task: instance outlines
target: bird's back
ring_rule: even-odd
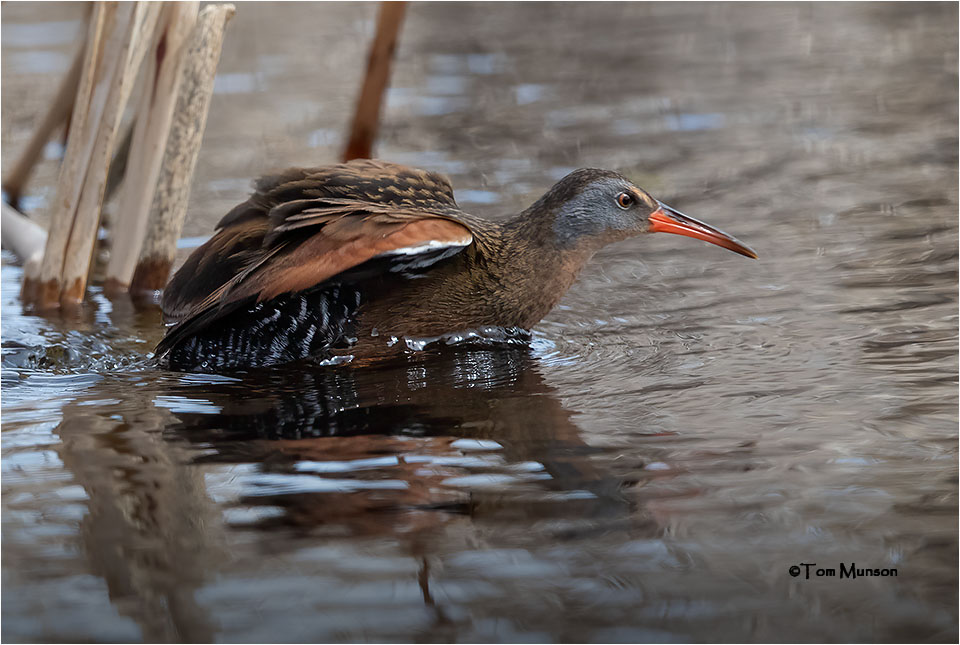
[[[273,364],[310,357],[324,357],[332,348],[352,341],[349,334],[359,308],[377,292],[399,289],[403,282],[436,269],[473,244],[472,218],[458,209],[449,181],[443,175],[379,161],[360,160],[332,166],[290,169],[260,179],[252,196],[223,217],[210,241],[196,249],[170,281],[161,300],[164,317],[171,326],[156,351],[174,369],[214,369]]]

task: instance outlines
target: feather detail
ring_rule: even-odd
[[[169,283],[161,303],[166,321],[175,322],[157,348],[160,355],[231,313],[290,294],[317,289],[376,257],[392,260],[378,269],[384,272],[421,271],[469,247],[475,239],[466,214],[458,210],[449,181],[443,175],[373,160],[357,160],[343,164],[309,169],[290,169],[258,180],[253,196],[230,211],[219,223],[216,235],[194,252]]]

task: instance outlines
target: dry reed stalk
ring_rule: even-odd
[[[108,294],[118,294],[126,291],[131,283],[145,234],[177,100],[178,90],[177,84],[184,61],[188,39],[196,22],[199,8],[199,2],[165,2],[151,44],[145,70],[146,84],[136,111],[137,121],[133,131],[124,182],[117,210],[118,214],[110,259],[107,266],[105,288]]]
[[[343,155],[343,161],[358,158],[370,158],[378,129],[383,97],[389,81],[390,71],[401,25],[405,14],[406,2],[395,2],[385,1],[380,3],[376,33],[370,48],[364,82],[357,104],[348,142]]]
[[[17,204],[32,173],[42,153],[54,130],[66,122],[75,103],[84,61],[85,47],[81,44],[67,73],[62,80],[55,96],[48,110],[34,132],[12,169],[3,180],[2,186],[11,204]]]
[[[21,296],[25,304],[41,309],[50,309],[59,305],[60,275],[74,212],[85,175],[89,153],[84,154],[87,147],[86,140],[93,137],[84,130],[90,130],[86,123],[98,65],[102,52],[105,25],[117,8],[102,2],[97,2],[89,23],[79,83],[70,121],[71,132],[61,166],[55,199],[51,204],[50,232],[47,238],[43,259],[38,268],[25,271]]]
[[[7,203],[0,203],[1,212],[0,221],[0,238],[2,238],[2,246],[15,254],[22,262],[26,272],[37,271],[42,260],[47,234],[41,226],[28,218]]]
[[[113,195],[117,192],[118,188],[122,185],[129,157],[130,149],[137,120],[135,115],[133,120],[128,124],[119,142],[115,147],[114,156],[109,168],[105,191],[104,204],[108,203]]]
[[[136,2],[131,6],[121,2],[120,8],[131,13],[127,23],[119,22],[113,38],[107,41],[104,51],[105,61],[110,62],[109,56],[115,52],[116,60],[108,75],[97,89],[105,91],[103,111],[98,123],[97,133],[88,171],[75,216],[61,276],[60,306],[77,306],[83,301],[95,244],[106,180],[122,115],[146,52],[162,6],[160,3]]]
[[[133,86],[137,71],[149,41],[145,36],[153,31],[159,11],[159,5],[144,2],[128,3],[97,2],[91,21],[81,77],[71,121],[71,135],[61,170],[48,238],[39,274],[25,276],[22,296],[25,302],[39,309],[52,309],[59,306],[79,304],[82,300],[93,251],[107,171],[122,112]]]
[[[166,283],[176,252],[176,244],[181,232],[188,202],[192,177],[199,152],[213,90],[213,82],[220,56],[226,24],[236,11],[232,4],[207,5],[200,13],[190,41],[180,78],[177,103],[151,210],[151,214],[139,259],[130,287],[131,293],[140,296],[150,296],[162,290]]]

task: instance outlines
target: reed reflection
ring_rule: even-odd
[[[197,591],[212,577],[226,559],[219,512],[206,493],[203,472],[189,465],[191,455],[182,447],[163,440],[161,431],[170,416],[163,410],[151,406],[149,388],[132,387],[125,381],[123,391],[122,416],[90,407],[90,401],[97,401],[116,384],[104,383],[105,389],[63,407],[63,419],[54,432],[62,439],[56,451],[75,483],[85,489],[87,512],[80,521],[78,537],[88,570],[105,581],[111,602],[120,615],[132,619],[139,627],[145,642],[211,642],[219,627],[196,597]]]

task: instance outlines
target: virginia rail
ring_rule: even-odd
[[[590,257],[604,245],[643,233],[666,232],[702,239],[754,259],[756,253],[733,237],[666,206],[616,172],[584,168],[567,175],[533,205],[513,218],[498,223],[468,214],[458,207],[449,181],[444,175],[375,160],[357,160],[342,164],[313,168],[293,168],[259,179],[250,198],[230,211],[219,223],[214,237],[194,251],[169,282],[161,301],[165,320],[171,324],[155,353],[170,369],[209,371],[280,364],[303,359],[323,360],[345,355],[373,358],[394,353],[389,348],[399,338],[438,337],[448,333],[488,327],[530,329],[555,306]]]

